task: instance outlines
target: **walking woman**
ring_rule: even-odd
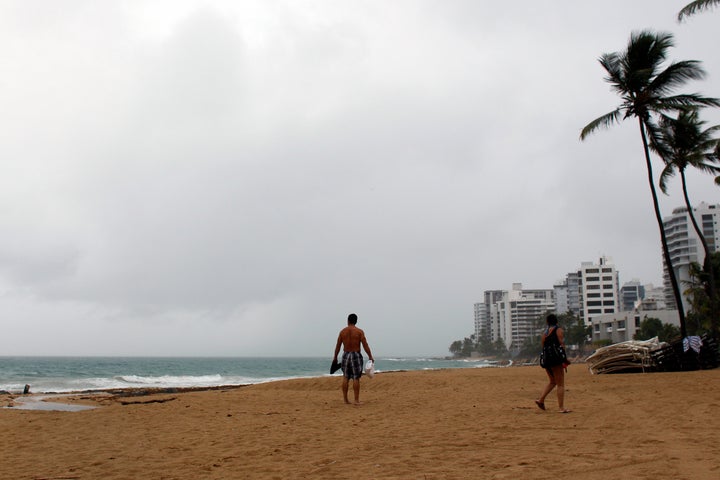
[[[541,395],[535,402],[540,410],[545,410],[545,406],[544,402],[548,394],[555,388],[557,389],[557,394],[559,413],[570,413],[570,411],[564,407],[564,396],[565,390],[564,386],[565,378],[566,359],[556,358],[547,358],[550,356],[545,354],[545,363],[544,367],[548,377],[549,381],[542,391]],[[564,334],[563,329],[558,326],[558,320],[556,314],[549,314],[546,319],[547,327],[541,338],[541,344],[544,352],[547,353],[546,347],[557,346],[561,346],[563,353],[565,348],[564,341]]]

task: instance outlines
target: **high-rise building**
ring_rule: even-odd
[[[671,262],[681,291],[685,290],[684,286],[690,280],[689,267],[692,262],[703,264],[705,256],[701,241],[691,222],[690,216],[686,207],[680,207],[673,210],[672,215],[663,218],[663,226],[667,240]],[[693,208],[693,214],[701,229],[710,251],[715,252],[720,250],[720,229],[717,222],[720,218],[720,204],[712,205],[702,202],[697,206]],[[668,272],[663,257],[664,273],[665,299],[668,308],[675,308],[676,304],[669,278]],[[683,296],[683,305],[686,312],[689,306],[688,299]]]
[[[490,327],[487,316],[487,312],[484,303],[475,303],[474,306],[475,332],[475,341],[477,342],[486,335],[490,339]]]
[[[665,289],[661,286],[656,287],[652,284],[647,284],[644,286],[645,296],[642,302],[642,308],[645,310],[664,310],[668,309],[665,299]]]
[[[492,341],[498,339],[497,325],[493,325],[491,313],[494,304],[503,298],[504,290],[488,290],[484,292],[484,299],[483,303],[475,303],[475,332],[476,342],[482,338],[486,338]]]
[[[568,287],[568,311],[573,314],[578,316],[582,315],[582,309],[583,311],[582,302],[581,287],[582,283],[581,279],[580,272],[571,272],[567,274],[566,280]],[[568,313],[566,312],[558,312],[561,313]]]
[[[497,290],[485,291],[485,302],[481,304],[476,304],[476,334],[479,338],[485,334],[492,341],[502,338],[509,351],[516,352],[520,350],[525,339],[538,333],[537,320],[548,312],[555,309],[554,293],[552,289],[528,290],[523,290],[521,283],[514,283],[511,290]],[[485,310],[478,314],[478,309]]]
[[[627,282],[621,287],[620,292],[621,302],[620,307],[620,311],[632,311],[645,297],[645,288],[638,279],[634,279],[629,282]]]
[[[581,288],[580,272],[568,272],[564,280],[556,282],[554,286],[555,296],[555,311],[560,314],[570,313],[577,316],[582,315]]]
[[[583,262],[579,270],[582,311],[582,316],[586,324],[590,325],[594,316],[611,313],[619,312],[619,274],[610,258],[604,256],[599,259],[599,263]]]
[[[555,310],[558,314],[565,313],[569,311],[568,284],[567,279],[560,281],[556,282],[553,286],[555,302]]]

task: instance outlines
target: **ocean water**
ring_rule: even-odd
[[[0,392],[21,393],[26,385],[30,385],[30,391],[34,393],[61,393],[81,391],[98,391],[120,388],[167,388],[206,387],[226,385],[245,385],[286,379],[318,377],[329,375],[330,358],[264,358],[235,357],[231,358],[161,357],[0,357]],[[428,358],[398,357],[394,358],[376,358],[376,372],[454,368],[482,368],[493,364],[480,360],[453,360]]]

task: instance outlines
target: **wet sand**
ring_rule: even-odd
[[[540,367],[521,367],[382,373],[362,381],[361,407],[343,404],[339,376],[286,381],[236,388],[137,395],[130,392],[75,396],[72,402],[98,407],[81,411],[47,411],[0,408],[0,478],[27,479],[310,479],[358,478],[363,479],[593,479],[622,478],[649,479],[720,479],[720,370],[692,372],[592,376],[582,364],[571,366],[567,376],[566,406],[574,411],[565,415],[557,413],[554,392],[546,399],[547,411],[538,410],[533,401],[547,381]],[[3,397],[0,406],[11,400]]]

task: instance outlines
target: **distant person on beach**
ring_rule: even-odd
[[[548,394],[555,388],[557,389],[558,406],[560,413],[568,413],[571,411],[564,408],[564,375],[567,364],[560,363],[552,365],[545,368],[549,381],[543,390],[540,397],[535,402],[540,410],[545,410],[545,406],[544,402]],[[547,342],[552,342],[565,348],[564,341],[564,334],[563,329],[558,326],[558,320],[556,314],[549,314],[546,319],[547,327],[541,338],[541,344],[544,348]]]
[[[342,358],[342,363],[343,379],[342,388],[344,400],[346,404],[351,404],[348,398],[349,380],[353,381],[354,404],[359,406],[360,380],[363,370],[363,357],[361,353],[361,345],[367,354],[370,360],[374,362],[373,356],[369,347],[363,330],[356,326],[357,320],[357,315],[353,313],[348,316],[347,322],[347,326],[341,330],[338,337],[333,359],[336,363],[341,345],[344,351]]]

